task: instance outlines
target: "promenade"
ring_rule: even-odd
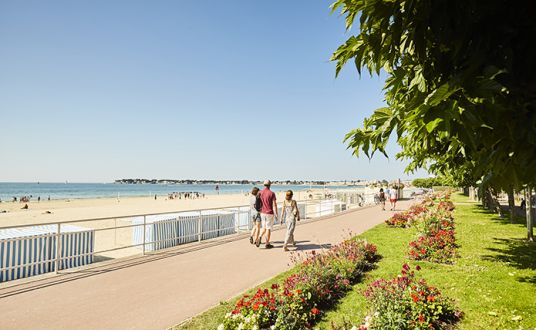
[[[285,230],[278,230],[272,234],[273,250],[253,247],[246,238],[202,243],[145,256],[128,259],[71,273],[49,276],[41,280],[9,286],[0,286],[1,329],[27,329],[31,328],[50,329],[166,329],[241,293],[290,268],[289,253],[284,253],[281,248]],[[339,242],[345,238],[348,232],[359,234],[384,221],[393,211],[382,211],[378,206],[351,211],[331,217],[302,223],[296,229],[295,235],[300,251],[317,250]],[[400,201],[396,210],[406,209],[412,201]]]

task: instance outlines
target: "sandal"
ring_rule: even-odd
[[[265,245],[266,250],[267,249],[269,249],[273,248],[273,245],[272,245],[268,243]]]
[[[250,244],[253,244],[254,243],[253,238],[251,235],[249,239]]]
[[[261,243],[261,238],[259,237],[257,241],[255,243],[256,247],[259,247]]]

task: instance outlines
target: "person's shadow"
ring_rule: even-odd
[[[331,248],[332,244],[331,243],[319,244],[312,243],[311,244],[309,240],[304,240],[300,241],[296,241],[296,248],[291,245],[288,246],[291,251],[306,251],[310,250],[327,249]],[[274,248],[282,248],[284,243],[284,241],[275,241],[271,243],[274,245]]]

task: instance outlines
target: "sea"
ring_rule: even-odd
[[[150,196],[158,195],[161,196],[176,192],[196,192],[208,195],[213,194],[222,194],[245,193],[250,191],[254,185],[250,184],[245,185],[239,184],[219,184],[219,191],[216,191],[216,184],[130,184],[108,183],[15,183],[0,182],[0,201],[12,201],[14,197],[31,196],[31,200],[36,200],[39,196],[41,200],[74,199],[101,198],[131,197]],[[276,192],[290,190],[297,191],[311,189],[327,189],[331,190],[346,189],[356,189],[363,188],[363,186],[334,186],[300,185],[273,185],[272,190]]]

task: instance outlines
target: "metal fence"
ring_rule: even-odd
[[[184,244],[192,244],[221,237],[245,233],[252,229],[252,214],[248,205],[167,213],[147,214],[68,221],[62,222],[0,227],[0,282],[73,268],[105,260],[150,253]],[[310,195],[306,199],[298,201],[298,207],[302,220],[309,220],[339,213],[357,207],[374,204],[374,194],[365,194],[361,191],[341,191],[331,194],[326,193]],[[276,227],[285,225],[283,221],[276,221]]]

